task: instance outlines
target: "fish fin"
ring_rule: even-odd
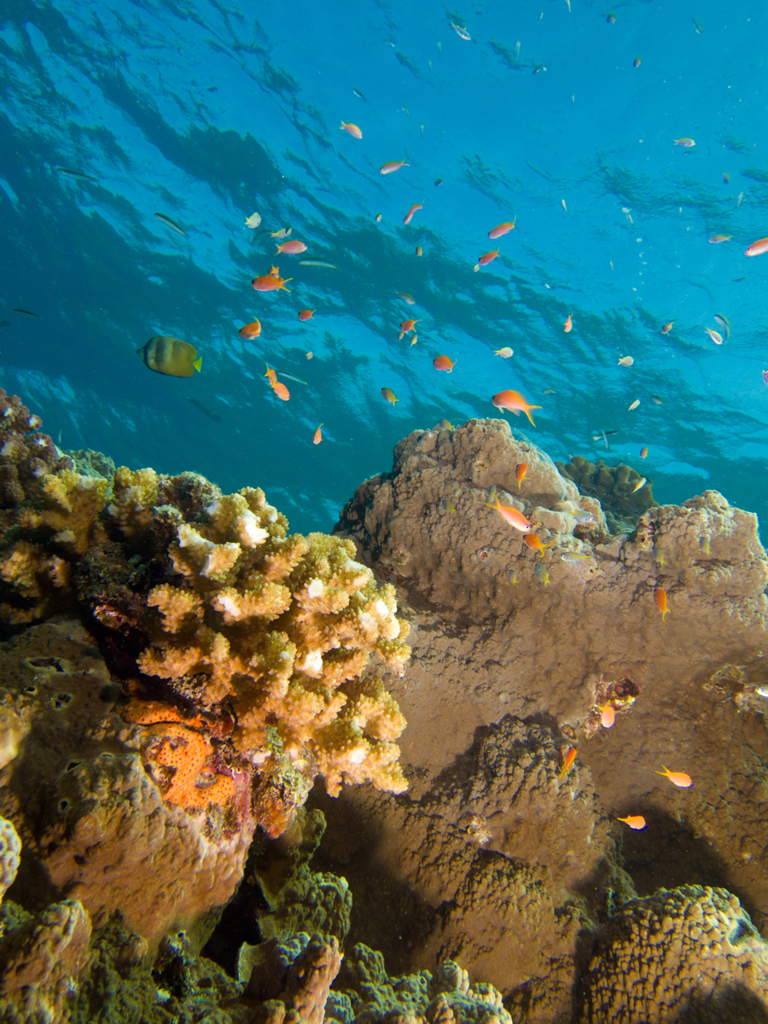
[[[194,361],[193,365],[195,369],[199,372],[201,372],[202,358],[202,356],[200,356]]]

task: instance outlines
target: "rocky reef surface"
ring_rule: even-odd
[[[394,470],[361,484],[332,535],[297,536],[257,487],[226,495],[202,476],[117,468],[97,452],[61,453],[19,399],[0,393],[0,1019],[11,1022],[214,1021],[218,1024],[418,1024],[568,1024],[768,1020],[768,956],[761,934],[768,926],[768,745],[765,727],[768,563],[752,517],[712,490],[679,506],[657,505],[633,469],[577,463],[564,476],[546,455],[496,419],[411,434],[396,447]],[[680,789],[659,774],[663,766],[690,773],[694,785]],[[498,513],[498,505],[531,523],[527,535]],[[642,814],[646,827],[635,832],[617,819]]]

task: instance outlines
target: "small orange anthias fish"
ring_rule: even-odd
[[[602,706],[598,706],[598,709],[601,713],[600,721],[603,728],[609,729],[612,728],[615,722],[615,709],[613,705],[609,703]]]
[[[440,355],[433,360],[433,366],[436,370],[448,372],[451,372],[457,361],[452,361],[447,355]]]
[[[305,309],[298,312],[298,317],[300,321],[305,321],[313,319],[313,315],[316,310]]]
[[[415,323],[422,322],[418,319],[409,319],[401,322],[399,330],[399,340],[406,334],[415,330]]]
[[[274,275],[271,273],[269,274],[254,278],[251,282],[252,287],[257,291],[262,292],[275,291],[281,289],[291,291],[285,287],[286,282],[292,279],[284,279],[278,275]]]
[[[383,387],[381,390],[382,397],[393,405],[400,400],[396,398],[391,388],[387,387]]]
[[[281,382],[277,381],[273,384],[273,392],[282,400],[287,402],[290,398],[290,393],[286,385]]]
[[[340,130],[345,130],[352,136],[357,139],[362,139],[363,135],[361,129],[353,123],[345,123],[342,119],[341,123]]]
[[[667,602],[667,595],[665,590],[657,587],[654,591],[654,599],[657,607],[662,616],[663,624],[665,621],[665,617],[668,611]]]
[[[660,332],[664,335],[668,335],[670,332],[674,324],[674,321],[666,323],[662,327]]]
[[[762,238],[751,244],[745,251],[744,255],[751,257],[763,254],[768,251],[768,238]]]
[[[499,249],[488,252],[480,256],[477,263],[481,266],[485,266],[491,262],[499,255],[500,251]]]
[[[270,270],[269,272],[269,276],[275,277],[279,277],[280,275],[279,269],[278,267],[273,265]]]
[[[521,463],[516,465],[516,479],[519,489],[522,483],[526,476],[530,464],[525,463]]]
[[[572,316],[569,314],[563,326],[564,332],[569,333],[572,329]]]
[[[410,223],[416,211],[423,208],[422,204],[414,204],[409,210],[403,219],[403,222],[406,226]]]
[[[267,365],[267,371],[264,375],[269,379],[270,386],[274,387],[277,382],[275,370],[271,368]]]
[[[492,404],[497,408],[510,411],[517,415],[522,411],[526,414],[532,425],[535,425],[529,410],[543,408],[540,406],[528,404],[521,392],[509,389],[493,395]]]
[[[313,436],[313,444],[318,445],[323,439],[322,435],[321,428],[323,424],[321,423],[318,427],[316,431]]]
[[[630,815],[623,818],[617,818],[618,821],[627,824],[629,828],[636,830],[643,830],[646,826],[646,821],[644,817],[640,815]]]
[[[307,249],[306,244],[299,240],[295,239],[291,239],[280,243],[277,247],[277,253],[294,254],[304,253]]]
[[[260,321],[256,320],[241,327],[238,332],[244,339],[252,339],[258,337],[261,332],[261,325]]]
[[[511,525],[524,534],[529,534],[533,527],[532,525],[520,511],[515,508],[501,505],[498,496],[496,496],[496,504],[484,503],[489,507],[495,510]]]
[[[675,785],[680,788],[688,788],[692,786],[692,780],[690,776],[685,773],[671,771],[662,765],[662,771],[655,772],[666,777]]]
[[[396,171],[405,166],[409,166],[404,159],[401,161],[391,161],[383,164],[380,169],[380,174],[386,175]]]
[[[563,777],[568,773],[574,763],[577,751],[575,747],[570,747],[564,756],[562,765],[558,773],[558,777]]]
[[[532,532],[523,537],[523,542],[530,548],[535,551],[541,556],[543,556],[545,549],[552,546],[550,544],[543,544],[538,536]]]
[[[488,234],[489,239],[494,240],[504,235],[515,228],[516,221],[516,217],[512,222],[505,222],[496,226]]]

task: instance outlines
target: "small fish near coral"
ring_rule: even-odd
[[[383,387],[381,390],[382,397],[388,402],[394,405],[400,399],[397,399],[392,389],[388,387]]]
[[[436,370],[450,373],[456,364],[456,361],[452,361],[447,355],[438,355],[433,361],[433,366]]]
[[[615,820],[626,824],[630,829],[637,830],[642,830],[646,828],[646,819],[641,815],[630,815],[623,818],[618,818]]]
[[[577,752],[576,747],[570,747],[564,755],[562,765],[558,773],[558,777],[563,777],[569,772],[575,760]]]
[[[662,771],[656,771],[656,773],[664,776],[678,788],[690,788],[693,784],[692,779],[688,774],[681,772],[671,771],[662,765]]]
[[[147,367],[157,373],[178,377],[193,377],[195,370],[201,372],[202,356],[198,356],[196,347],[172,336],[153,336],[141,347],[136,350]]]
[[[252,340],[261,334],[262,327],[260,321],[256,320],[241,327],[238,332],[244,339]]]
[[[524,396],[516,390],[509,389],[493,395],[492,403],[495,407],[503,411],[508,410],[519,417],[520,411],[524,412],[533,426],[536,426],[531,414],[531,410],[543,408],[541,406],[528,404]]]
[[[665,623],[665,617],[668,612],[667,599],[667,595],[665,590],[657,587],[654,591],[654,599],[657,607],[662,616],[662,622]]]
[[[497,511],[500,516],[522,533],[527,534],[531,532],[533,527],[529,521],[517,508],[506,506],[502,506],[497,496],[495,504],[484,503],[489,507]]]

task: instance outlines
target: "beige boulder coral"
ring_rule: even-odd
[[[659,890],[655,895],[626,903],[606,927],[584,978],[583,1008],[578,1017],[579,1024],[610,1020],[611,1024],[670,1024],[684,1019],[703,1024],[722,1024],[725,1020],[747,1024],[762,1024],[768,1017],[768,946],[760,937],[737,898],[725,890],[698,886],[686,886],[673,890]]]

